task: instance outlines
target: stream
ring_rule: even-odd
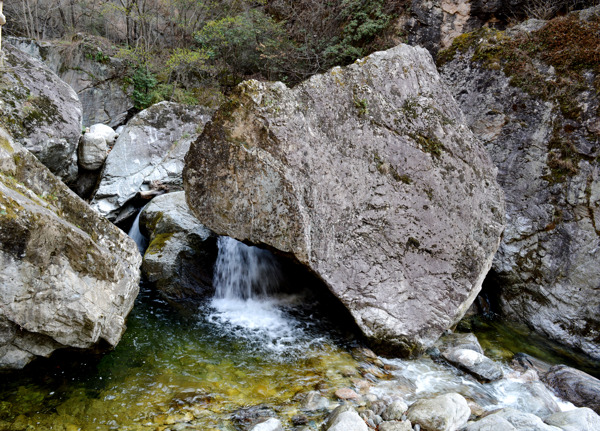
[[[277,261],[269,252],[245,245],[228,238],[220,238],[215,277],[216,295],[200,306],[198,312],[190,316],[181,315],[144,285],[128,320],[128,329],[116,349],[103,356],[79,355],[67,352],[31,365],[22,372],[2,375],[0,386],[0,430],[215,430],[244,430],[246,417],[256,408],[279,418],[287,429],[293,429],[293,418],[302,415],[309,429],[317,429],[327,415],[338,403],[333,394],[337,388],[361,386],[364,392],[380,398],[402,397],[409,403],[425,395],[455,391],[476,402],[486,411],[508,406],[535,413],[547,402],[558,402],[565,410],[572,406],[559,400],[538,400],[530,385],[516,377],[484,385],[450,367],[437,363],[426,357],[414,360],[368,358],[357,335],[329,319],[330,311],[308,291],[281,293],[279,286],[285,277]],[[494,359],[503,361],[506,372],[511,373],[506,361],[510,349],[489,334],[495,330],[487,327],[482,331],[485,349],[498,352]],[[302,396],[317,389],[327,401],[321,409],[303,410]]]

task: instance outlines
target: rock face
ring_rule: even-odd
[[[114,128],[125,122],[129,111],[134,107],[131,95],[133,90],[124,79],[128,73],[124,61],[114,57],[115,49],[112,44],[101,38],[78,34],[73,39],[70,44],[61,44],[49,41],[40,42],[22,38],[8,38],[9,42],[21,50],[43,62],[73,88],[78,95],[83,107],[83,125],[87,126],[98,123],[104,123]]]
[[[557,395],[562,398],[573,403],[574,405],[582,407],[589,407],[600,415],[600,380],[588,374],[576,369],[563,365],[559,365],[551,368],[542,378],[545,383],[554,390]]]
[[[472,302],[491,263],[502,230],[503,196],[494,179],[495,171],[485,151],[463,124],[462,114],[441,81],[429,54],[424,50],[403,45],[374,54],[346,68],[335,68],[290,90],[283,83],[244,82],[216,114],[186,156],[184,179],[188,204],[199,220],[213,231],[257,244],[266,244],[292,256],[318,274],[351,313],[367,337],[382,348],[409,354],[433,343],[447,327],[458,321]]]
[[[147,280],[155,286],[168,301],[198,300],[214,293],[212,285],[214,263],[218,252],[216,238],[213,233],[199,223],[188,208],[183,191],[157,196],[144,209],[140,218],[140,224],[145,231],[150,233],[150,242],[143,259],[142,272]]]
[[[136,196],[138,192],[150,189],[152,182],[157,182],[172,191],[182,190],[182,178],[183,160],[192,140],[196,138],[210,117],[211,111],[202,107],[190,107],[170,102],[161,102],[141,112],[130,121],[120,135],[106,160],[101,181],[92,201],[92,206],[109,219],[115,220],[126,203]]]
[[[3,44],[3,51],[5,56],[4,67],[0,72],[0,126],[7,130],[13,138],[30,151],[55,174],[66,180],[73,179],[77,173],[77,165],[76,152],[82,127],[82,107],[77,95],[70,86],[65,83],[42,63],[8,44]]]
[[[0,129],[0,260],[2,268],[0,275],[0,368],[22,368],[36,356],[46,356],[59,347],[89,348],[96,345],[102,340],[112,346],[116,345],[125,329],[125,318],[132,307],[138,292],[140,256],[134,243],[118,229],[91,209],[43,166],[38,160]]]
[[[597,89],[600,84],[600,62],[593,60],[594,50],[600,43],[599,7],[548,22],[538,21],[528,22],[507,32],[484,31],[459,37],[452,48],[439,55],[447,61],[441,68],[442,75],[451,85],[473,131],[484,143],[499,170],[498,179],[506,194],[507,225],[499,251],[494,261],[489,295],[498,296],[502,313],[508,318],[522,322],[548,337],[583,351],[596,359],[600,358],[600,234],[600,113]],[[566,50],[574,53],[573,60],[564,61],[558,55]],[[528,41],[529,50],[522,48],[523,41]]]

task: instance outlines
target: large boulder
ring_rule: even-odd
[[[384,52],[378,52],[347,67],[316,76],[291,89],[280,83],[243,82],[215,115],[186,156],[184,179],[188,204],[199,220],[213,231],[255,244],[266,244],[292,256],[319,276],[352,314],[361,329],[379,348],[410,354],[432,344],[449,327],[459,321],[479,291],[493,258],[503,226],[503,196],[495,181],[495,169],[484,150],[464,124],[462,113],[439,77],[430,55],[423,49],[402,45]]]
[[[26,150],[0,128],[0,261],[2,269],[0,273],[0,369],[21,368],[37,356],[47,356],[56,349],[65,347],[90,348],[104,341],[109,346],[116,346],[125,329],[125,319],[132,307],[138,292],[140,256],[134,243],[121,231],[90,208]]]
[[[77,173],[77,158],[76,151],[82,129],[82,107],[77,95],[70,86],[63,81],[41,62],[25,54],[9,44],[4,44],[2,48],[4,55],[4,67],[0,68],[0,126],[10,133],[12,137],[30,151],[55,174],[66,180],[73,180]]]
[[[102,214],[111,220],[116,220],[124,206],[140,192],[150,190],[153,182],[157,182],[172,191],[182,190],[182,178],[183,160],[192,140],[196,138],[206,122],[210,119],[211,111],[203,107],[192,107],[170,102],[161,102],[139,113],[131,120],[120,134],[112,150],[106,160],[101,180],[91,205]]]
[[[547,424],[555,426],[564,431],[591,431],[600,430],[600,416],[592,410],[583,406],[582,408],[554,413],[543,420]]]
[[[167,300],[176,302],[198,300],[214,293],[212,285],[214,264],[218,253],[216,237],[213,233],[199,223],[188,208],[183,191],[157,196],[143,210],[140,217],[140,227],[150,235],[149,245],[144,255],[142,266],[143,275]]]
[[[596,359],[600,358],[600,254],[600,157],[600,105],[597,89],[600,84],[600,63],[597,52],[600,41],[600,7],[548,21],[531,21],[505,32],[487,30],[459,37],[448,51],[440,54],[444,62],[440,70],[443,76],[451,85],[473,131],[484,143],[499,170],[498,179],[506,194],[507,225],[499,251],[494,261],[488,296],[498,297],[502,314],[507,318],[525,323],[548,337],[583,351]]]
[[[116,57],[117,51],[113,44],[102,38],[88,35],[76,34],[69,43],[50,41],[37,41],[24,38],[9,37],[9,42],[21,50],[43,62],[73,88],[78,95],[83,107],[83,125],[88,126],[98,123],[103,123],[115,128],[126,121],[129,112],[134,106],[132,95],[133,88],[128,77],[129,72],[126,61]]]

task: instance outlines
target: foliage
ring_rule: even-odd
[[[149,71],[148,67],[137,67],[131,77],[131,81],[134,87],[133,94],[134,105],[136,109],[142,110],[150,106],[155,101],[154,98],[153,91],[157,84],[157,81],[155,75]]]
[[[340,16],[343,22],[343,30],[338,42],[326,48],[325,52],[330,63],[334,64],[350,62],[365,55],[366,47],[381,33],[386,29],[390,22],[392,16],[384,11],[384,0],[364,1],[366,0],[343,0],[342,5],[342,10]]]
[[[289,45],[283,26],[259,9],[253,9],[241,14],[207,22],[201,30],[195,34],[195,39],[209,58],[215,62],[221,62],[226,64],[236,73],[242,75],[249,75],[262,72],[267,75],[273,72],[273,68],[277,62],[273,60]]]

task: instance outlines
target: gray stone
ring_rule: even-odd
[[[538,416],[530,413],[526,413],[510,408],[506,408],[494,413],[493,416],[497,416],[504,419],[518,430],[523,431],[561,431],[561,429],[544,423]]]
[[[498,380],[503,377],[503,371],[499,364],[480,353],[470,349],[454,348],[442,352],[442,357],[455,366],[473,375],[478,379],[487,382]]]
[[[470,409],[465,398],[456,393],[449,393],[432,398],[419,400],[411,405],[407,413],[408,419],[413,423],[417,423],[424,429],[431,431],[454,431],[466,425],[471,413]]]
[[[0,368],[21,368],[37,356],[47,356],[60,347],[88,348],[95,347],[103,340],[110,346],[115,346],[125,330],[125,319],[132,307],[139,289],[139,267],[141,260],[134,243],[124,233],[91,209],[25,149],[0,128],[0,260],[2,269],[0,278]]]
[[[563,365],[559,365],[551,368],[548,373],[542,376],[542,380],[553,389],[558,396],[580,407],[589,407],[600,415],[600,380],[582,371]]]
[[[396,400],[389,404],[383,413],[382,418],[387,421],[399,421],[404,415],[408,408],[407,404],[401,400]]]
[[[553,413],[554,414],[545,418],[544,421],[546,424],[555,426],[565,431],[596,431],[600,430],[600,416],[592,410],[586,407],[576,409],[562,412]]]
[[[77,95],[70,86],[65,83],[42,63],[8,44],[3,44],[4,66],[0,71],[0,125],[18,142],[30,151],[46,166],[54,173],[66,181],[74,179],[77,172],[76,152],[82,128],[82,107]]]
[[[94,134],[91,131],[83,135],[80,142],[78,152],[78,162],[81,167],[87,170],[91,170],[92,171],[101,168],[108,154],[108,148],[106,140],[103,136]]]
[[[486,153],[462,122],[462,114],[438,76],[430,55],[423,49],[402,45],[384,52],[378,52],[347,67],[314,76],[291,90],[281,83],[243,82],[218,112],[186,156],[184,179],[188,204],[199,220],[213,231],[256,244],[266,244],[291,255],[318,275],[346,307],[367,337],[381,348],[411,355],[424,349],[461,318],[479,291],[494,254],[502,230],[503,198],[494,178],[495,171]]]
[[[347,405],[343,405],[335,409],[328,418],[324,429],[327,431],[368,431],[368,427],[364,421],[353,408]]]
[[[283,427],[280,420],[275,418],[270,418],[265,421],[260,423],[256,425],[251,428],[251,431],[283,431]]]
[[[201,224],[191,213],[185,201],[184,191],[157,196],[144,209],[140,217],[140,227],[150,234],[149,245],[144,255],[142,269],[145,278],[169,301],[197,300],[213,294],[214,290],[212,286],[213,268],[217,254],[216,236]]]
[[[412,431],[413,429],[410,421],[401,421],[393,420],[395,421],[382,422],[377,429],[380,431]]]
[[[465,431],[519,431],[513,425],[501,416],[495,414],[491,414],[477,421],[471,423],[466,427]]]
[[[600,275],[600,171],[598,139],[600,131],[589,126],[600,123],[597,112],[598,98],[591,79],[580,88],[565,86],[561,94],[572,92],[582,112],[578,119],[566,118],[554,97],[535,97],[513,85],[501,69],[502,59],[482,62],[473,61],[473,52],[479,47],[488,50],[493,41],[516,36],[527,29],[497,35],[494,31],[475,39],[472,48],[461,53],[440,68],[442,75],[451,86],[472,130],[484,143],[499,171],[498,180],[506,195],[507,223],[502,242],[494,261],[491,281],[497,285],[501,312],[506,318],[522,322],[547,337],[582,351],[600,360],[599,336],[600,332],[600,298],[598,282]],[[556,71],[534,59],[543,82],[556,82]],[[568,157],[556,150],[557,145],[566,145],[571,149]],[[566,172],[560,166],[569,166]]]
[[[170,102],[161,102],[141,112],[132,119],[120,135],[106,160],[101,180],[91,205],[102,214],[111,220],[115,220],[124,206],[140,192],[150,190],[152,182],[158,182],[171,191],[182,190],[181,174],[183,167],[183,158],[189,148],[190,142],[196,137],[210,117],[210,110],[203,107],[191,107]]]

